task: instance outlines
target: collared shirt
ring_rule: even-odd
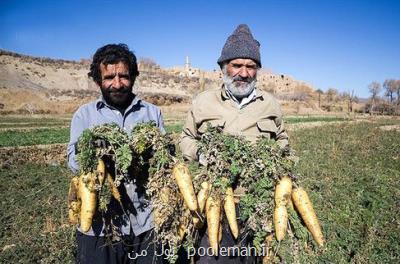
[[[261,90],[257,90],[255,97],[242,107],[237,107],[237,102],[233,101],[224,88],[214,90],[207,90],[199,94],[193,101],[192,107],[187,117],[180,139],[180,146],[184,158],[188,160],[198,160],[197,144],[202,134],[206,131],[208,122],[214,127],[220,127],[224,133],[232,135],[242,136],[253,143],[255,142],[258,136],[264,136],[270,138],[275,139],[282,148],[288,145],[288,136],[283,125],[281,108],[277,100],[270,94]]]
[[[163,119],[159,108],[151,104],[146,102],[136,96],[123,114],[116,109],[110,106],[101,98],[93,102],[81,106],[74,114],[71,122],[70,139],[68,146],[68,164],[71,170],[76,174],[79,170],[79,165],[76,160],[76,151],[75,146],[79,137],[85,129],[104,124],[111,123],[115,123],[129,134],[136,125],[140,123],[154,121],[161,131],[165,133]],[[149,230],[154,226],[151,211],[151,207],[144,197],[144,193],[139,193],[134,180],[130,182],[124,182],[126,192],[134,207],[134,213],[123,214],[115,221],[120,223],[121,232],[125,235],[130,234],[131,228],[135,235],[138,235]],[[90,230],[84,234],[91,235],[104,235],[104,225],[102,221],[94,221]]]

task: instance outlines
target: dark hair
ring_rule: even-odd
[[[102,47],[97,50],[93,57],[92,62],[90,66],[90,71],[87,75],[92,78],[97,84],[101,85],[102,80],[101,77],[100,64],[102,63],[105,65],[111,64],[115,64],[121,62],[123,62],[127,64],[129,68],[129,75],[133,81],[139,74],[136,57],[133,52],[129,50],[128,45],[119,43],[121,44],[109,44]]]

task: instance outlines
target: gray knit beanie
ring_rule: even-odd
[[[222,50],[221,55],[217,62],[222,68],[223,63],[230,60],[239,58],[250,59],[254,60],[261,68],[260,51],[260,43],[256,40],[253,37],[248,26],[245,24],[240,24],[236,29],[231,36],[229,36]]]

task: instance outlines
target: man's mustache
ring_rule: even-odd
[[[255,79],[250,77],[245,77],[237,76],[235,77],[233,77],[233,81],[240,81],[250,83]]]
[[[109,87],[105,90],[109,93],[118,93],[120,94],[125,93],[129,93],[131,92],[129,88],[130,87],[124,86],[119,88],[115,88],[111,86],[112,87]]]

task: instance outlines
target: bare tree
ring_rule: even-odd
[[[368,85],[369,92],[371,93],[371,100],[372,100],[370,112],[371,114],[373,111],[375,106],[375,102],[378,94],[379,94],[381,90],[381,86],[380,83],[374,81]]]
[[[395,84],[395,88],[397,96],[397,105],[400,105],[400,79],[396,80]]]
[[[159,68],[159,66],[153,59],[144,57],[140,57],[138,61],[138,64],[139,68],[146,71],[154,69]]]
[[[389,98],[389,102],[392,103],[393,101],[393,95],[395,94],[396,90],[396,80],[392,79],[386,79],[383,84],[383,88],[385,91],[385,96],[386,96]]]
[[[347,101],[347,104],[348,112],[353,112],[353,103],[357,101],[359,99],[355,96],[354,91],[353,89],[352,92],[343,92],[342,96],[343,100]]]
[[[328,102],[332,102],[337,99],[338,94],[338,90],[333,88],[329,88],[326,93],[327,95]]]

